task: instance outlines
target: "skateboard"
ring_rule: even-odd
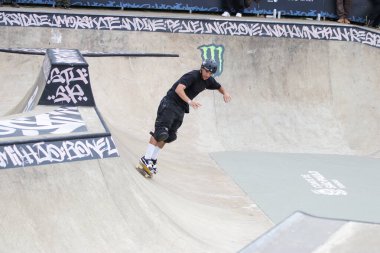
[[[136,170],[145,177],[147,178],[151,178],[153,177],[153,173],[145,166],[144,166],[140,163],[139,162],[136,166]]]

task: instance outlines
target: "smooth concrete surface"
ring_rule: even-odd
[[[380,251],[380,245],[378,241],[380,234],[380,225],[373,223],[354,222],[348,220],[328,219],[321,217],[312,216],[308,214],[300,212],[295,212],[262,236],[242,249],[239,253],[280,253],[284,252],[301,253],[305,252],[318,253],[334,252],[335,253],[352,253],[356,252],[369,253]]]
[[[115,140],[120,156],[116,158],[0,171],[0,218],[0,244],[5,252],[235,252],[273,227],[273,223],[247,194],[209,157],[209,153],[221,151],[255,151],[321,153],[330,154],[380,156],[379,95],[380,73],[376,67],[379,57],[379,49],[360,44],[339,42],[251,37],[234,37],[206,35],[38,28],[0,27],[0,47],[42,48],[55,47],[97,51],[126,50],[138,52],[178,53],[180,58],[139,58],[127,57],[105,58],[87,58],[95,101]],[[151,180],[147,180],[137,173],[134,167],[145,150],[159,101],[173,83],[185,72],[199,68],[201,60],[198,46],[221,43],[224,47],[224,71],[218,79],[232,95],[232,102],[226,105],[218,92],[204,92],[197,99],[203,106],[187,115],[176,142],[167,146],[160,154],[159,174]],[[0,115],[6,115],[19,104],[37,78],[43,57],[0,53],[1,77],[7,76],[0,86],[2,97]]]
[[[378,184],[380,177],[380,159],[366,157],[319,154],[309,154],[257,152],[221,152],[211,154],[217,162],[267,215],[277,224],[296,211],[302,211],[313,215],[330,218],[380,223],[380,205],[376,200],[380,193],[380,188]]]

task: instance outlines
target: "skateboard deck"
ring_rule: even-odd
[[[153,173],[147,168],[140,163],[136,165],[136,168],[140,174],[141,174],[145,177],[147,178],[151,178],[153,177]]]

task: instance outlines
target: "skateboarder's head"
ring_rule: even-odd
[[[216,73],[217,69],[217,64],[215,60],[209,59],[207,59],[202,62],[201,68],[205,69],[213,74]]]
[[[208,59],[204,61],[203,60],[201,67],[201,71],[202,79],[205,80],[206,80],[212,76],[217,70],[217,63],[213,60]]]

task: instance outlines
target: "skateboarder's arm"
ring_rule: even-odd
[[[201,104],[197,102],[192,100],[186,95],[185,91],[186,87],[185,85],[180,83],[181,84],[178,84],[175,90],[175,91],[180,98],[187,103],[192,107],[195,109],[196,109],[201,106]]]
[[[227,91],[221,86],[218,90],[223,96],[224,101],[227,103],[231,101],[231,97]]]

